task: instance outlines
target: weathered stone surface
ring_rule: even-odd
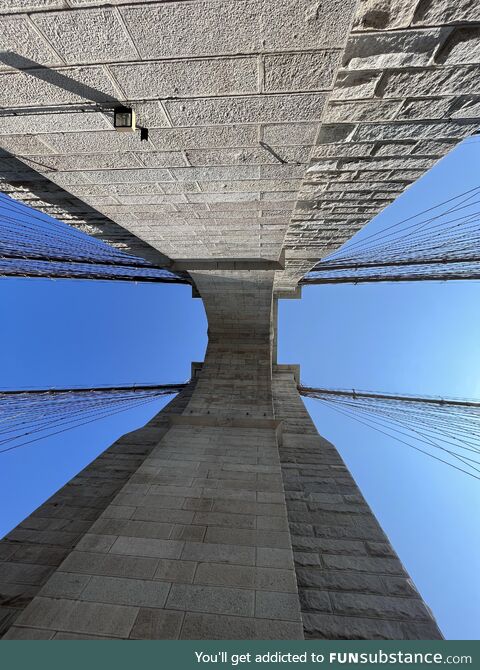
[[[474,132],[476,128],[475,124],[449,122],[427,123],[409,123],[378,124],[364,125],[359,127],[354,136],[354,141],[364,141],[406,139],[416,139],[456,138],[460,139]]]
[[[130,579],[124,579],[116,577],[98,576],[93,576],[81,594],[80,599],[84,601],[89,601],[115,604],[157,608],[162,608],[166,601],[170,588],[170,583]]]
[[[138,608],[94,603],[86,603],[67,600],[38,597],[28,607],[17,620],[16,625],[21,626],[29,626],[44,629],[98,634],[114,637],[128,637],[138,613]]]
[[[459,66],[451,69],[431,70],[417,70],[409,72],[396,72],[385,74],[379,88],[378,94],[385,98],[400,98],[410,96],[428,96],[473,94],[478,92],[478,79],[480,70],[478,66]]]
[[[139,612],[132,630],[130,634],[130,638],[140,640],[177,639],[179,636],[184,616],[184,612],[168,611],[153,609],[141,608]]]
[[[436,51],[450,33],[450,29],[439,29],[430,30],[413,30],[364,35],[354,35],[348,42],[344,54],[343,67],[354,70],[378,70],[384,68],[402,68],[426,66],[431,62]]]
[[[242,616],[251,616],[254,612],[255,593],[251,590],[243,589],[213,587],[209,586],[172,584],[166,607],[173,609]]]
[[[265,142],[272,145],[310,145],[314,142],[317,131],[317,126],[313,123],[284,123],[282,124],[271,124],[262,126],[262,137]]]
[[[89,67],[73,67],[47,71],[34,69],[24,72],[4,73],[0,74],[0,106],[5,107],[28,106],[36,107],[61,104],[93,102],[104,103],[116,99],[118,93],[106,71],[99,65]],[[58,116],[54,117],[52,130],[55,130],[55,123]]]
[[[318,613],[314,614],[307,613],[303,615],[303,622],[306,639],[370,640],[387,639],[409,639],[404,636],[401,626],[397,621],[381,621],[377,619],[355,617],[336,616]]]
[[[0,13],[4,13],[34,10],[47,9],[64,8],[64,0],[4,0],[0,9]]]
[[[368,72],[353,72],[341,71],[337,78],[335,87],[330,96],[330,100],[340,100],[357,99],[372,98],[375,94],[377,87],[380,83],[381,75],[376,72],[372,73]]]
[[[83,129],[89,132],[81,132],[82,129],[72,128],[78,132],[67,132],[63,133],[44,131],[47,133],[36,138],[44,144],[47,149],[44,153],[62,154],[66,155],[73,154],[118,153],[132,151],[139,152],[153,150],[157,147],[151,141],[141,142],[139,134],[133,133],[116,133],[105,118],[105,131],[92,129],[85,125]],[[30,151],[29,154],[40,154],[42,151]],[[158,130],[153,132],[162,132]]]
[[[193,96],[216,96],[258,92],[258,70],[256,58],[237,58],[227,59],[205,59],[139,63],[120,65],[112,65],[110,69],[119,85],[129,99],[150,98],[187,98]]]
[[[423,0],[418,6],[414,18],[414,23],[426,25],[431,24],[445,24],[474,21],[480,21],[480,9],[475,0],[458,0],[458,2],[452,3],[447,0]]]
[[[476,27],[470,28],[460,28],[455,30],[450,36],[443,48],[436,58],[436,61],[446,65],[469,64],[474,64],[480,62],[480,30]]]
[[[4,15],[0,23],[0,40],[3,53],[0,57],[0,69],[21,66],[23,57],[39,64],[47,66],[61,65],[62,61],[45,40],[31,25],[25,15],[5,17]],[[2,56],[6,56],[5,61]]]
[[[401,104],[401,108],[396,116],[397,120],[411,120],[420,119],[422,120],[437,119],[448,117],[448,111],[452,105],[450,98],[434,98],[417,100],[417,99],[407,99]]]
[[[111,128],[111,124],[103,114],[96,112],[85,113],[69,112],[59,115],[34,114],[23,116],[8,116],[2,118],[1,132],[5,135],[16,134],[26,134],[30,135],[39,133],[64,132],[70,132],[88,130],[99,130]]]
[[[265,51],[315,49],[320,43],[323,47],[338,46],[345,39],[348,23],[345,18],[354,6],[350,2],[344,3],[333,0],[327,13],[320,11],[320,7],[314,3],[306,5],[290,0],[282,0],[279,4],[268,0],[252,0],[241,5],[231,0],[215,5],[209,2],[196,2],[189,5],[178,4],[131,7],[121,10],[129,30],[143,58],[166,58],[178,56],[192,56],[246,53]],[[159,34],[154,34],[148,29],[151,24],[161,26]],[[229,26],[228,34],[224,30],[225,24]],[[273,16],[279,17],[279,21],[272,21]],[[292,31],[292,26],[298,26],[298,30]]]
[[[328,104],[328,117],[330,122],[343,123],[350,123],[356,121],[366,121],[370,122],[379,121],[386,121],[394,118],[401,106],[400,101],[376,101],[332,102]]]
[[[265,91],[270,92],[299,91],[306,91],[328,89],[332,85],[335,74],[340,62],[341,52],[332,50],[313,53],[303,53],[279,55],[265,56],[264,61],[265,74],[264,79]]]
[[[418,2],[417,0],[360,0],[356,13],[353,26],[354,30],[373,30],[396,29],[409,26],[413,18]]]
[[[77,12],[64,12],[41,14],[35,14],[32,19],[65,62],[71,64],[79,62],[90,63],[100,63],[105,61],[105,44],[108,44],[108,60],[112,61],[133,59],[137,58],[137,53],[117,15],[109,8],[95,8]]]
[[[301,94],[252,97],[245,98],[241,97],[229,98],[203,99],[183,101],[166,101],[165,107],[174,124],[180,126],[198,126],[222,124],[289,122],[320,120],[325,98],[322,93]]]
[[[424,604],[419,600],[403,598],[398,598],[374,595],[366,595],[339,593],[332,593],[331,598],[334,612],[344,615],[356,615],[381,618],[404,619],[409,620],[413,619],[420,620],[422,619],[429,620],[430,616]]]

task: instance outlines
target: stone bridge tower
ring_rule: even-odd
[[[0,618],[5,639],[144,638],[429,639],[442,635],[335,449],[318,434],[298,394],[298,367],[277,365],[275,352],[277,298],[299,297],[298,280],[320,258],[343,243],[459,141],[477,129],[480,108],[473,94],[478,73],[478,3],[468,0],[327,0],[203,0],[160,2],[32,0],[27,4],[13,1],[0,11],[7,45],[0,74],[2,190],[108,242],[190,274],[209,318],[209,344],[204,364],[194,364],[191,384],[146,426],[120,439],[0,542]],[[110,114],[115,104],[131,105],[149,137],[115,132]]]

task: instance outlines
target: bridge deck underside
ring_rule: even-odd
[[[67,8],[62,0],[33,0],[27,4],[12,2],[0,10],[3,50],[0,56],[0,111],[1,189],[108,241],[158,261],[166,256],[175,260],[233,258],[278,259],[284,249],[287,269],[277,271],[276,288],[289,292],[319,258],[343,243],[464,137],[477,129],[480,106],[477,88],[479,53],[479,3],[424,0],[396,0],[387,6],[380,0],[360,1],[352,23],[355,2],[297,0],[211,0],[171,3],[118,1],[107,7],[94,0]],[[149,140],[141,142],[139,133],[117,133],[112,126],[112,109],[117,104],[133,105],[139,125],[149,128]]]

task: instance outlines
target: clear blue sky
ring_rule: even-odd
[[[480,397],[479,354],[480,320],[478,306],[480,287],[478,282],[316,286],[304,288],[302,300],[281,301],[279,313],[279,361],[301,364],[303,382],[310,385],[463,396]],[[188,379],[192,360],[203,360],[206,343],[206,322],[201,300],[192,300],[190,287],[116,282],[2,279],[0,283],[2,387],[87,385],[146,381],[164,383]],[[480,637],[480,580],[478,576],[480,486],[474,481],[309,400],[308,406],[321,433],[336,444],[428,604],[432,607],[446,638],[476,639]],[[0,456],[0,536],[12,528],[120,435],[144,423],[165,404],[163,400]],[[391,223],[476,185],[480,144],[470,138],[372,223],[368,231]]]

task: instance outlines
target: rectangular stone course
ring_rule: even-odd
[[[121,638],[128,637],[138,613],[138,608],[94,603],[87,603],[70,600],[54,599],[37,597],[19,617],[16,623],[20,626],[35,627],[50,630],[102,635]]]
[[[242,616],[250,616],[254,615],[255,599],[255,594],[254,590],[195,585],[173,584],[167,602],[167,609],[179,609],[185,611],[191,611]]]

